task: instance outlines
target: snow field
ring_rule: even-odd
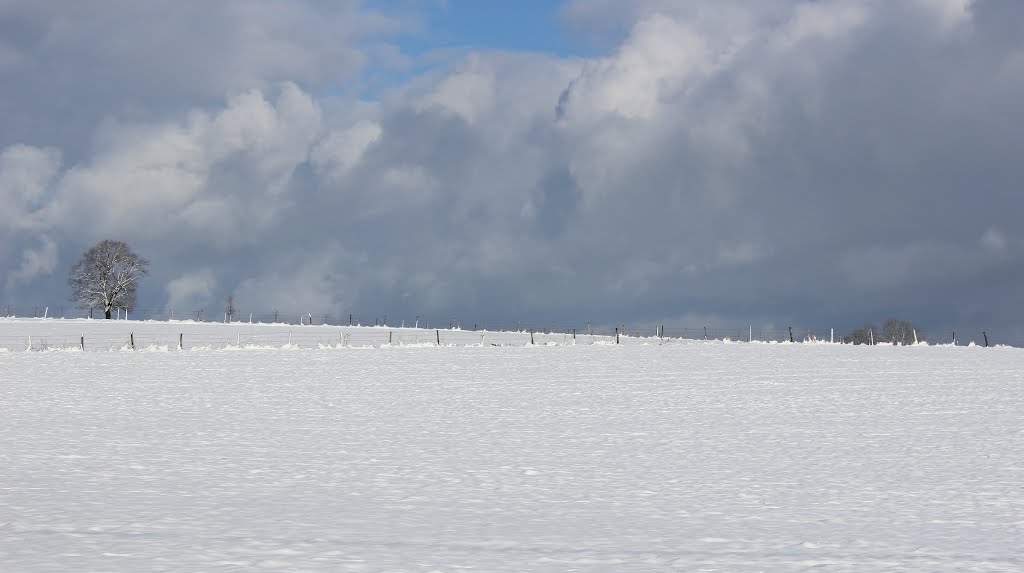
[[[0,571],[671,571],[964,571],[1021,571],[1024,565],[1019,546],[1024,536],[1024,353],[1017,349],[694,343],[657,346],[475,347],[179,352],[11,352],[0,354]]]
[[[597,335],[557,333],[499,332],[371,326],[302,325],[248,323],[242,322],[228,323],[181,321],[156,321],[65,319],[0,318],[0,351],[45,350],[72,350],[105,351],[130,348],[133,341],[136,349],[177,350],[180,344],[183,350],[203,350],[233,348],[314,348],[408,346],[443,346],[522,346],[531,344],[546,345],[590,344],[614,342],[614,337]]]

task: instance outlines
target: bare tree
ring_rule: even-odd
[[[903,345],[909,345],[915,343],[915,334],[916,330],[913,324],[906,321],[893,318],[890,318],[882,325],[880,341],[892,344]],[[923,335],[917,332],[918,340],[924,340]]]
[[[861,345],[869,345],[877,342],[876,335],[879,331],[874,325],[868,324],[855,330],[848,335],[843,337],[843,342],[848,344]]]
[[[71,299],[82,309],[103,308],[106,319],[110,319],[112,308],[124,308],[130,310],[135,307],[137,283],[141,277],[148,275],[148,261],[135,253],[122,241],[104,240],[87,251],[71,270],[68,282],[72,289]]]

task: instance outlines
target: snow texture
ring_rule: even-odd
[[[233,323],[181,321],[159,321],[64,319],[0,318],[0,350],[113,350],[130,348],[134,342],[135,349],[175,349],[196,350],[235,348],[284,348],[415,346],[521,346],[532,344],[557,345],[615,343],[615,336],[564,333],[553,333],[448,329],[432,329],[394,326],[355,326]],[[633,338],[630,342],[639,343],[641,339]]]
[[[811,344],[682,343],[634,344],[625,345],[275,349],[130,352],[0,352],[0,571],[460,571],[1022,571],[1024,524],[1024,350],[948,346],[876,347]]]

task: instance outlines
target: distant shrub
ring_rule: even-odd
[[[898,319],[890,318],[879,328],[870,323],[853,331],[842,338],[843,343],[856,345],[885,344],[909,345],[915,343],[915,332],[917,341],[926,341],[924,334],[910,322]]]

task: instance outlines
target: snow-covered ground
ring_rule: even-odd
[[[614,343],[614,336],[563,333],[551,334],[523,332],[489,332],[484,330],[428,329],[397,326],[349,326],[205,322],[66,319],[0,318],[0,350],[27,350],[82,349],[86,351],[122,349],[134,343],[136,349],[160,348],[195,350],[216,349],[230,347],[317,348],[325,346],[360,347],[435,345],[454,346],[520,346],[532,344],[564,345],[573,344]]]
[[[637,343],[624,345],[247,349],[192,351],[35,352],[0,352],[0,571],[716,571],[1023,571],[1024,530],[1024,350],[1010,348],[920,347],[859,347],[823,344]],[[163,323],[152,335],[174,339],[180,325]],[[60,336],[82,336],[78,327]]]

